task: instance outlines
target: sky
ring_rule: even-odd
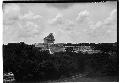
[[[28,44],[41,43],[43,43],[43,38],[47,36],[49,33],[53,33],[55,38],[55,43],[112,43],[117,42],[117,2],[113,1],[114,2],[109,2],[89,3],[9,3],[3,4],[3,43],[5,44],[9,43],[24,42]]]

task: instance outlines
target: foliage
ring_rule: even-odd
[[[40,81],[49,80],[58,79],[62,76],[69,76],[73,74],[74,73],[76,73],[81,72],[79,73],[88,72],[93,72],[93,73],[98,71],[105,75],[118,75],[119,71],[119,57],[116,50],[112,52],[109,54],[110,49],[105,53],[106,52],[101,53],[89,54],[86,53],[84,54],[80,52],[78,53],[68,51],[66,52],[62,52],[51,54],[50,55],[48,51],[41,51],[33,45],[28,45],[24,43],[15,43],[17,44],[13,44],[3,45],[3,63],[4,72],[13,72],[16,80],[17,81],[21,82],[22,81]],[[107,49],[106,46],[105,48]]]

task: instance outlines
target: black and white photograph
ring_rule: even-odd
[[[71,1],[57,1],[53,0],[49,1],[36,1],[31,0],[23,1],[16,1],[6,0],[2,2],[3,20],[3,40],[2,47],[3,55],[2,53],[3,63],[3,83],[41,83],[76,82],[119,82],[119,26],[118,4],[119,4],[117,0],[97,1],[96,2],[90,1],[86,2],[86,0],[82,2]]]

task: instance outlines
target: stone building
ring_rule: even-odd
[[[58,52],[65,51],[65,50],[64,46],[60,43],[58,44],[54,44],[55,39],[54,38],[53,33],[51,33],[46,37],[44,39],[44,43],[38,43],[34,45],[38,48],[40,48],[40,50],[47,50],[51,53],[50,54],[56,53],[54,52]]]
[[[44,43],[47,44],[54,44],[55,39],[54,38],[53,33],[51,33],[46,37],[44,39]]]

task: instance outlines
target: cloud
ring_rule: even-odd
[[[115,9],[113,10],[112,10],[109,16],[110,17],[108,17],[104,20],[104,24],[107,25],[113,25],[111,24],[116,23],[117,19],[117,10]]]
[[[21,8],[19,4],[6,4],[3,10],[4,11],[3,14],[4,12],[3,17],[3,21],[4,19],[3,23],[7,25],[9,25],[19,22],[17,21],[26,20],[37,20],[42,18],[42,16],[34,13],[33,12],[29,10],[28,13],[23,14],[25,15],[21,14],[21,11],[22,13]]]
[[[65,23],[64,22],[63,15],[59,13],[58,13],[54,19],[53,17],[53,19],[48,21],[49,24],[57,25],[61,25]]]
[[[65,9],[70,7],[75,3],[48,3],[45,5],[52,7],[54,7],[58,9]]]
[[[115,9],[113,10],[112,10],[107,18],[102,21],[99,21],[94,24],[93,23],[93,27],[90,27],[90,32],[87,34],[91,37],[88,37],[92,39],[92,41],[99,42],[97,41],[103,42],[105,39],[105,42],[112,42],[117,41],[117,10]]]
[[[6,24],[12,24],[16,22],[17,19],[18,21],[20,14],[20,6],[19,6],[15,4],[6,4],[3,10],[3,21],[4,19],[3,23]]]
[[[4,14],[9,14],[10,16],[14,15],[14,16],[19,14],[20,12],[20,7],[18,5],[14,4],[6,4],[3,10],[4,12]]]
[[[36,24],[30,21],[27,21],[25,25],[18,25],[21,27],[19,31],[18,37],[25,38],[30,37],[34,37],[38,35],[39,33],[39,29],[38,31],[39,26]]]
[[[102,21],[98,21],[95,25],[96,28],[101,27],[102,27],[114,26],[115,25],[116,27],[117,23],[117,10],[115,9],[113,10],[112,10],[110,14],[107,18]]]
[[[4,26],[4,39],[6,39],[10,40],[10,37],[7,37],[11,35],[14,41],[15,40],[21,40],[18,38],[25,38],[36,37],[37,34],[38,36],[40,32],[39,31],[40,29],[38,25],[37,26],[38,19],[40,19],[43,17],[34,13],[29,10],[29,12],[24,14],[23,16],[21,13],[21,9],[19,5],[15,4],[6,4],[4,8],[4,15],[3,13],[4,17],[3,20],[5,28]],[[34,22],[32,21],[35,20],[36,22]]]
[[[79,12],[75,20],[76,25],[77,27],[77,31],[81,32],[81,33],[86,31],[90,28],[94,28],[94,22],[91,20],[89,11],[87,10],[83,10]]]
[[[54,29],[56,26],[58,30],[59,31],[55,34],[59,34],[56,36],[58,37],[57,41],[62,41],[60,40],[65,38],[66,40],[65,42],[69,41],[70,42],[79,42],[83,40],[83,38],[87,39],[86,32],[85,32],[89,27],[91,25],[89,25],[91,21],[90,22],[89,13],[86,9],[85,11],[81,11],[79,12],[77,17],[75,17],[77,18],[72,20],[67,18],[63,15],[64,14],[58,13],[53,19],[49,20],[49,24],[52,25],[51,28],[53,25]],[[60,37],[57,36],[59,35]],[[62,35],[63,33],[63,37]]]
[[[31,42],[29,40],[34,38],[34,39],[38,38],[40,34],[39,27],[38,25],[30,21],[25,22],[27,23],[23,23],[23,25],[20,23],[15,24],[11,25],[4,25],[3,32],[3,39],[5,43],[8,42],[17,42],[26,41]],[[31,43],[33,41],[32,39]]]
[[[101,21],[96,23],[96,24],[93,23],[90,17],[90,15],[88,11],[86,10],[82,11],[81,11],[77,14],[76,19],[72,20],[66,18],[61,14],[60,13],[55,16],[57,17],[55,17],[51,20],[49,20],[49,23],[60,29],[59,33],[56,33],[61,35],[61,33],[64,34],[65,38],[67,38],[67,40],[71,42],[71,41],[74,42],[89,41],[91,41],[91,39],[87,38],[89,37],[91,38],[93,35],[91,37],[88,35],[95,34],[93,33],[94,31],[92,30],[98,27],[102,26],[102,22]],[[62,38],[64,37],[61,37],[59,38],[57,35],[58,39]],[[100,32],[98,31],[97,31],[98,33]]]
[[[76,21],[81,22],[83,22],[88,19],[89,13],[87,10],[83,10],[85,11],[80,11],[76,19]]]
[[[49,24],[55,26],[53,27],[57,27],[62,30],[70,31],[75,25],[75,23],[74,22],[70,20],[65,18],[61,13],[59,13],[56,15],[57,16],[52,19],[48,21]]]
[[[22,16],[20,16],[20,19],[28,19],[30,20],[35,19],[39,19],[43,17],[41,15],[37,15],[30,11]]]
[[[31,42],[33,41],[33,37],[34,39],[40,35],[40,31],[44,28],[39,27],[39,25],[43,26],[42,24],[44,23],[39,24],[41,23],[38,23],[42,21],[41,17],[42,19],[42,16],[34,13],[33,12],[29,10],[29,12],[24,14],[24,15],[20,12],[22,12],[21,8],[19,4],[6,4],[5,6],[4,4],[3,13],[3,21],[4,25],[3,32],[3,39],[5,43],[7,42],[11,42],[26,41]],[[30,40],[32,39],[32,41],[28,41]],[[38,40],[37,38],[36,40]]]
[[[21,6],[22,4],[11,4],[4,6],[6,7],[4,10],[4,38],[5,42],[10,42],[23,41],[29,43],[42,42],[43,38],[50,33],[50,32],[55,33],[56,42],[70,42],[74,43],[83,42],[111,42],[116,40],[117,29],[117,17],[116,19],[117,12],[115,8],[111,8],[111,6],[101,5],[102,7],[97,6],[97,4],[101,4],[100,3],[89,5],[91,4],[77,4],[72,7],[73,6],[68,6],[64,8],[63,9],[64,4],[63,6],[62,4],[62,8],[56,8],[58,7],[57,5],[54,9],[54,5],[49,7],[42,3],[43,4],[32,4],[28,5],[28,4]],[[11,9],[14,11],[12,12],[11,13]],[[12,9],[14,7],[16,7],[15,9]],[[5,9],[9,8],[8,9],[8,10]],[[5,13],[6,11],[6,15]]]
[[[94,29],[103,28],[110,27],[109,29],[112,27],[110,26],[115,26],[116,28],[117,22],[117,10],[115,9],[111,11],[108,17],[101,21],[100,20],[98,21],[94,24],[92,24],[92,27],[89,28]]]

